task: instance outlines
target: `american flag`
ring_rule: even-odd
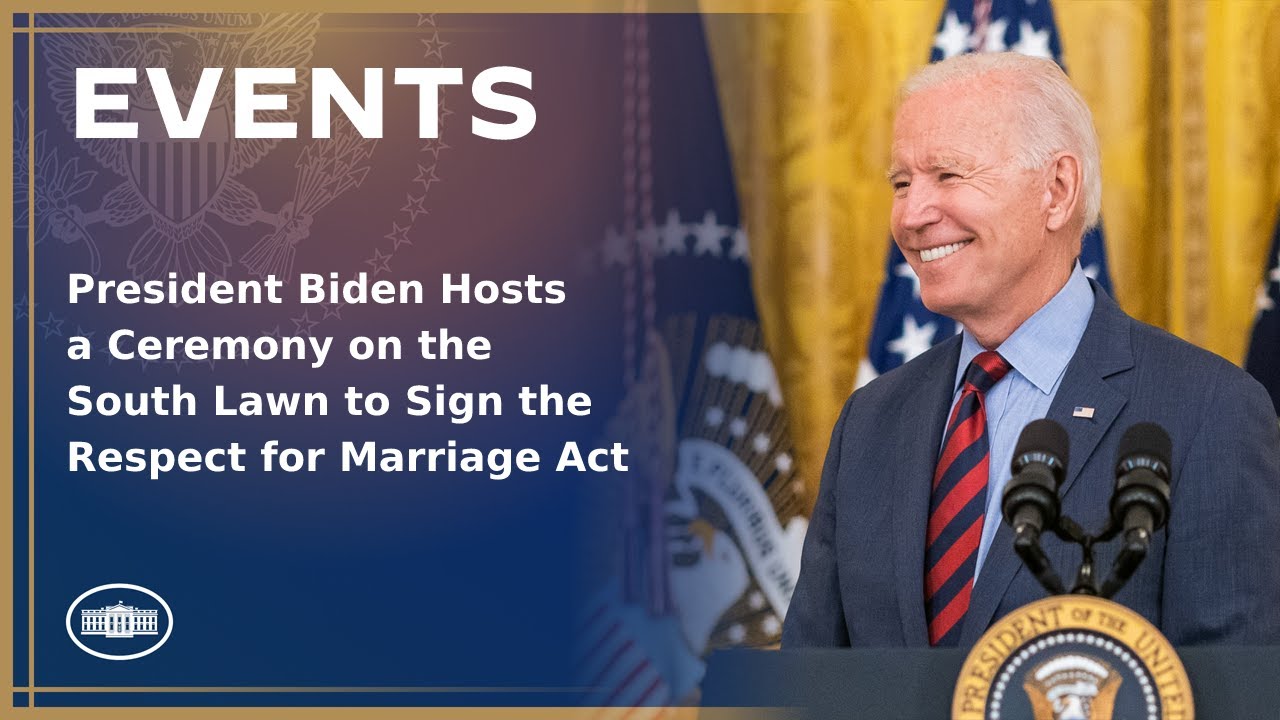
[[[750,281],[750,248],[740,215],[705,34],[698,15],[630,13],[622,19],[623,120],[621,221],[602,233],[601,269],[620,290],[625,394],[612,421],[637,459],[619,487],[617,506],[622,519],[590,537],[597,561],[587,582],[592,594],[576,631],[573,655],[586,705],[600,710],[591,717],[652,720],[696,697],[709,653],[723,647],[776,645],[797,576],[808,508],[805,485],[799,477],[778,380],[764,342]]]
[[[1060,38],[1050,0],[948,0],[935,35],[930,61],[935,62],[964,53],[1012,51],[1052,59],[1065,69]],[[959,330],[955,321],[927,310],[920,300],[918,279],[895,244],[891,241],[883,285],[866,357],[859,363],[857,386],[862,386],[884,373],[909,361]],[[1110,292],[1111,286],[1106,260],[1102,230],[1100,226],[1085,234],[1080,261],[1086,273]]]
[[[1280,213],[1278,213],[1276,228],[1263,281],[1258,290],[1256,302],[1257,315],[1251,338],[1246,367],[1267,389],[1277,410],[1280,415]]]
[[[601,708],[628,708],[634,711],[635,719],[651,718],[676,701],[668,677],[681,674],[700,674],[700,670],[681,667],[681,652],[672,652],[683,644],[679,636],[680,628],[674,617],[654,618],[640,605],[621,602],[614,588],[609,588],[591,603],[588,617],[575,634],[581,641],[575,652],[575,663],[586,671],[583,677],[587,690],[583,705]],[[698,661],[686,656],[683,663],[693,665]]]

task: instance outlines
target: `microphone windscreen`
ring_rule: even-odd
[[[1161,462],[1166,466],[1170,465],[1172,452],[1172,441],[1168,434],[1160,425],[1150,422],[1146,422],[1133,425],[1127,430],[1120,441],[1117,456],[1117,464],[1122,463],[1126,459],[1135,455],[1144,455],[1153,457]]]
[[[1019,437],[1013,456],[1017,458],[1029,452],[1047,453],[1057,457],[1063,467],[1068,464],[1069,439],[1066,431],[1061,425],[1054,421],[1046,418],[1033,421],[1024,428]]]

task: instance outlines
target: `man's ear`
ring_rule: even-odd
[[[1046,226],[1051,231],[1059,231],[1078,217],[1080,205],[1083,201],[1083,180],[1082,165],[1077,157],[1068,153],[1058,153],[1050,166],[1049,184],[1047,190],[1047,211]]]

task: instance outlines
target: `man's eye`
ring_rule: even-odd
[[[948,172],[944,172],[939,174],[939,179],[942,181],[959,178],[960,176],[957,174]]]
[[[909,182],[905,181],[894,181],[893,184],[893,190],[898,191],[903,190],[909,186]]]

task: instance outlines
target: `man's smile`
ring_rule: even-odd
[[[943,246],[921,250],[919,254],[922,262],[927,263],[952,255],[965,247],[973,241],[971,239],[958,242]]]

